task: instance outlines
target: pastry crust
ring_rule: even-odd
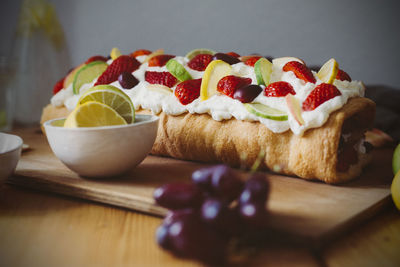
[[[375,103],[366,98],[355,97],[350,99],[341,109],[334,112],[330,115],[328,121],[321,127],[307,130],[302,136],[295,135],[290,130],[283,133],[274,133],[261,123],[244,121],[233,119],[222,121],[215,121],[207,114],[193,114],[187,113],[177,116],[171,116],[164,113],[159,114],[160,119],[157,137],[151,153],[155,155],[168,156],[180,159],[207,162],[223,162],[232,166],[250,168],[259,156],[263,154],[260,169],[269,169],[284,174],[297,176],[306,179],[316,179],[329,183],[339,183],[347,181],[360,175],[363,167],[370,159],[369,154],[359,153],[357,164],[352,165],[347,172],[338,172],[336,168],[338,160],[338,148],[342,131],[357,136],[361,139],[365,131],[372,127],[375,111]],[[66,116],[69,112],[65,107],[59,108],[49,105],[44,108],[41,123],[49,119]],[[138,111],[141,113],[150,111]]]

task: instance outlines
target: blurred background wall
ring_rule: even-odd
[[[52,0],[65,31],[72,64],[76,65],[95,54],[107,54],[112,47],[119,47],[121,51],[127,53],[140,48],[154,49],[163,48],[169,53],[183,55],[191,49],[203,47],[225,52],[236,51],[242,55],[255,52],[276,57],[293,55],[304,59],[308,65],[320,65],[333,56],[353,79],[362,80],[368,84],[383,84],[399,88],[400,68],[400,0],[360,0],[356,1],[348,0],[325,1],[309,0],[288,1],[284,0],[153,0]],[[1,34],[0,51],[1,55],[9,54],[12,44],[12,38],[18,16],[20,1],[0,0],[0,26]]]

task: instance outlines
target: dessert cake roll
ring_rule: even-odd
[[[42,122],[52,118],[66,116],[75,108],[81,95],[91,87],[101,84],[107,84],[124,92],[132,101],[137,113],[153,113],[160,117],[157,137],[151,153],[155,155],[174,157],[179,159],[214,163],[221,162],[237,167],[251,168],[257,162],[259,169],[332,183],[341,183],[357,177],[371,158],[370,145],[364,141],[364,133],[372,127],[375,111],[375,104],[364,96],[365,87],[360,81],[352,81],[349,75],[338,67],[334,58],[325,63],[318,72],[310,70],[302,60],[293,57],[277,58],[271,61],[258,55],[240,57],[235,53],[218,53],[205,49],[192,51],[183,57],[165,54],[160,50],[156,51],[138,50],[131,54],[102,60],[95,64],[99,70],[97,75],[82,78],[82,68],[91,68],[92,62],[98,62],[100,57],[91,62],[91,58],[68,74],[54,89],[55,93],[49,105],[43,109]]]

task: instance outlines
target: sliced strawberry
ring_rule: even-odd
[[[252,80],[249,78],[245,78],[232,75],[231,75],[223,77],[218,83],[217,86],[217,90],[222,93],[232,98],[236,90],[247,85],[251,84]]]
[[[151,51],[149,50],[144,49],[140,49],[138,50],[137,50],[131,53],[131,56],[134,57],[145,55],[147,55],[151,54]]]
[[[283,71],[293,71],[297,78],[298,78],[306,82],[316,83],[316,80],[311,71],[311,70],[306,67],[307,66],[297,61],[290,61],[283,66]]]
[[[240,55],[234,52],[229,52],[224,54],[227,54],[234,57],[239,58],[240,56]]]
[[[176,57],[173,55],[162,54],[152,57],[148,62],[148,66],[151,67],[161,67],[165,65],[170,59]]]
[[[262,57],[260,56],[256,56],[248,58],[245,62],[245,64],[249,66],[254,67],[254,64]]]
[[[290,93],[290,94],[295,95],[296,93],[293,88],[291,84],[288,83],[283,81],[279,81],[279,82],[272,83],[267,86],[264,90],[264,95],[268,97],[283,97]]]
[[[177,82],[177,80],[173,75],[168,72],[147,71],[146,71],[145,74],[145,79],[148,83],[153,84],[160,84],[166,86],[170,88],[174,86]]]
[[[57,82],[54,86],[53,89],[53,93],[54,95],[59,92],[59,91],[63,89],[64,86],[63,85],[65,78],[65,77],[63,78],[58,81]]]
[[[89,64],[90,62],[97,61],[102,61],[106,62],[107,60],[107,58],[103,56],[99,55],[97,55],[90,57],[85,63],[85,64]]]
[[[344,71],[340,69],[339,69],[337,73],[336,78],[338,80],[344,81],[348,81],[351,82],[352,80],[350,76]]]
[[[189,67],[192,69],[199,71],[204,71],[210,62],[212,61],[213,55],[205,54],[200,54],[198,55],[197,55],[192,59],[189,61],[188,66]]]
[[[321,83],[323,84],[318,85],[307,97],[305,101],[303,102],[302,109],[305,111],[311,111],[315,109],[320,105],[328,100],[340,95],[341,95],[341,93],[334,85],[325,83]]]
[[[183,105],[186,105],[192,102],[200,96],[200,89],[202,78],[198,79],[189,80],[179,83],[176,87],[174,94]]]
[[[123,72],[132,72],[139,68],[140,64],[140,62],[136,60],[136,59],[126,55],[121,55],[110,64],[107,68],[100,76],[94,86],[104,84],[109,84],[117,80],[119,75]]]

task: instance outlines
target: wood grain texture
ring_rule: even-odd
[[[316,182],[311,182],[286,176],[266,173],[268,179],[271,183],[271,193],[268,208],[271,213],[270,226],[284,236],[317,246],[348,230],[362,221],[372,216],[386,204],[390,202],[390,193],[389,186],[392,176],[390,172],[390,150],[381,150],[375,152],[375,160],[365,171],[361,177],[353,182],[338,186],[334,186]],[[9,180],[10,183],[91,200],[157,215],[165,215],[165,210],[155,205],[152,199],[152,195],[154,188],[167,182],[176,181],[188,181],[193,170],[208,165],[192,162],[182,161],[174,159],[149,156],[138,167],[127,174],[119,178],[104,180],[93,180],[81,178],[64,166],[52,153],[44,137],[39,130],[28,129],[18,132],[31,147],[31,151],[24,153],[17,167],[16,175]],[[244,177],[245,173],[239,173]]]

